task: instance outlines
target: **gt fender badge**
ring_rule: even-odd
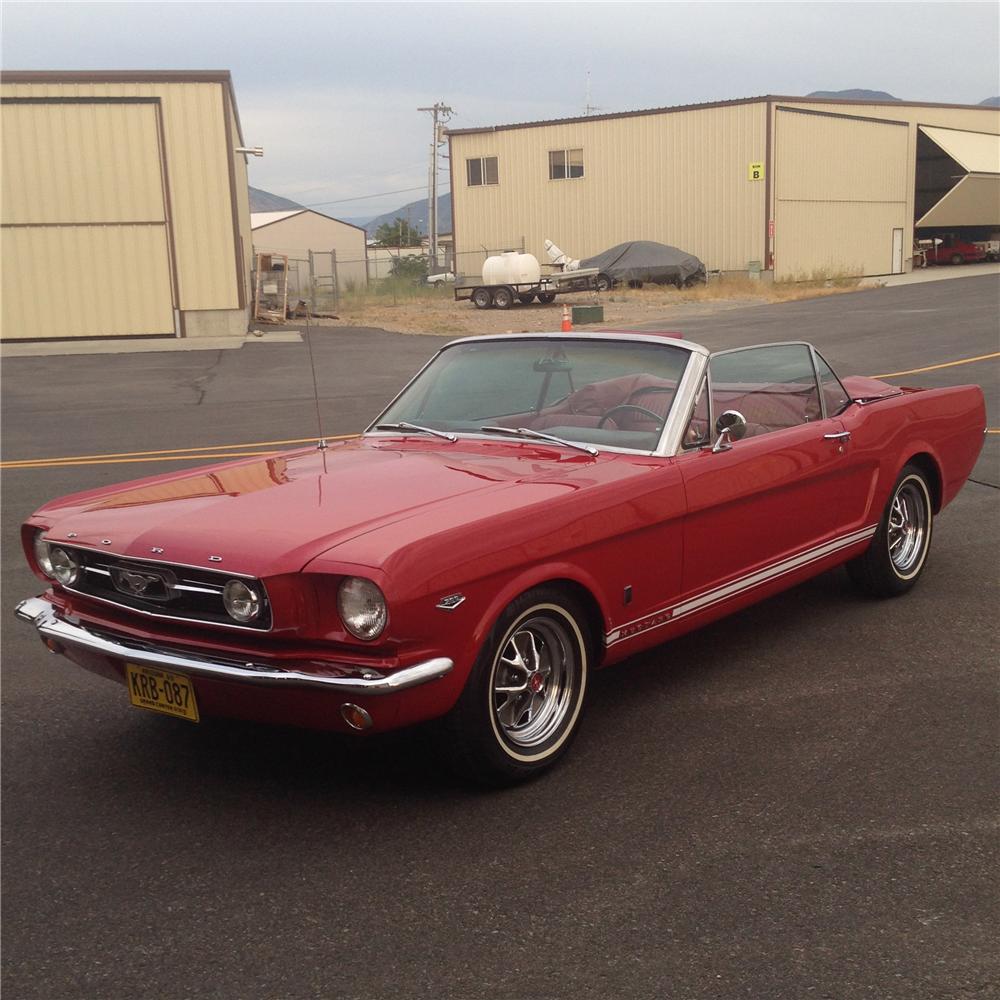
[[[441,610],[452,611],[462,604],[466,599],[464,595],[459,593],[447,596],[443,598],[437,603],[436,607]]]

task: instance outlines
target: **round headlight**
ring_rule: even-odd
[[[338,608],[341,619],[349,632],[359,639],[370,640],[377,638],[383,631],[387,623],[387,609],[384,596],[378,586],[367,578],[349,577],[342,582],[338,591]]]
[[[223,602],[227,612],[234,620],[243,623],[249,622],[257,618],[260,614],[262,606],[261,596],[257,589],[241,580],[231,580],[226,583],[223,592]]]
[[[49,546],[49,559],[52,577],[61,585],[70,586],[79,578],[80,565],[72,555],[63,548],[56,546]]]
[[[41,571],[51,578],[54,574],[52,564],[50,558],[50,547],[48,543],[43,540],[43,531],[40,530],[35,533],[33,545],[34,549],[34,557]]]

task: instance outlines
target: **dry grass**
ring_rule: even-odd
[[[337,313],[339,319],[325,322],[331,325],[376,327],[398,332],[452,335],[549,331],[559,329],[562,305],[598,303],[604,306],[604,326],[619,327],[662,321],[668,328],[674,315],[716,311],[746,305],[792,301],[858,290],[858,279],[822,275],[795,282],[769,282],[740,277],[719,278],[689,289],[648,285],[640,289],[617,288],[609,293],[579,293],[561,298],[549,305],[516,305],[510,310],[477,310],[468,302],[454,302],[452,286],[420,286],[400,281],[383,281],[367,289],[359,289],[343,294]]]

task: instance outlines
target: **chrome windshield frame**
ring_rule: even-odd
[[[365,429],[362,436],[378,439],[398,436],[399,431],[379,431],[376,426],[383,421],[386,414],[444,351],[457,345],[487,341],[510,341],[533,340],[541,342],[592,341],[646,343],[679,349],[688,353],[688,358],[678,382],[676,393],[654,449],[637,449],[605,444],[595,445],[600,452],[655,457],[672,457],[679,449],[700,378],[708,361],[709,351],[701,345],[687,340],[640,333],[575,332],[569,333],[556,333],[502,334],[461,338],[444,344],[413,376]],[[500,441],[500,436],[473,432],[454,431],[459,440]],[[593,445],[593,442],[579,442],[585,445]]]

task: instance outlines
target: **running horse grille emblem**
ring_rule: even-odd
[[[131,596],[155,600],[167,600],[171,596],[170,589],[170,583],[163,573],[155,572],[143,572],[118,568],[111,570],[112,580],[116,589],[121,593]]]

